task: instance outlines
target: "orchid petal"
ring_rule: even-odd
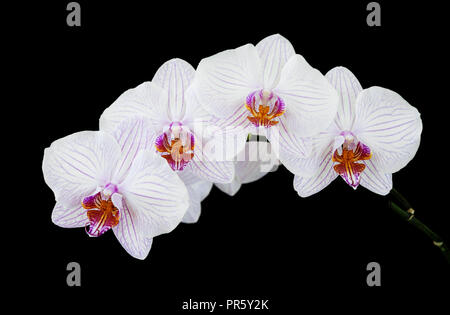
[[[336,91],[327,80],[320,72],[309,65],[301,55],[294,55],[286,63],[281,73],[280,81],[274,91],[277,95],[283,99],[286,104],[286,111],[282,117],[285,118],[287,130],[295,130],[296,134],[301,137],[307,137],[312,136],[326,129],[332,122],[336,114],[339,98]]]
[[[86,214],[86,210],[82,207],[80,201],[74,205],[70,206],[63,205],[61,202],[57,202],[53,210],[51,217],[53,223],[61,227],[68,228],[75,228],[82,227],[86,226],[89,222],[88,218]]]
[[[240,188],[242,184],[253,182],[261,178],[278,166],[279,161],[277,159],[274,155],[269,142],[261,142],[251,141],[246,143],[243,151],[237,156],[237,160],[234,164],[235,170],[235,176],[232,182],[226,184],[214,183],[221,190],[231,196],[235,195]]]
[[[187,125],[193,132],[197,128],[211,125],[212,121],[216,118],[212,115],[202,107],[200,103],[192,86],[192,84],[186,91],[184,96],[186,104],[185,109],[185,113],[183,119],[179,121],[181,121],[183,125]]]
[[[116,171],[114,177],[116,182],[118,183],[122,182],[132,165],[139,151],[149,149],[154,150],[154,145],[157,134],[152,130],[150,121],[144,117],[138,117],[129,117],[121,122],[114,131],[113,135],[120,147],[122,153],[120,159],[117,164]]]
[[[392,173],[397,171],[404,167],[414,157],[419,145],[422,128],[422,124],[419,112],[398,94],[390,90],[379,87],[372,87],[362,91],[359,95],[356,102],[356,116],[354,132],[358,139],[369,147],[373,153],[372,162],[376,165],[380,172],[387,173]]]
[[[339,130],[343,131],[346,130],[352,130],[356,110],[355,105],[356,99],[358,95],[362,90],[360,83],[351,71],[344,67],[336,67],[328,71],[325,76],[337,91],[339,95],[340,99],[335,121]]]
[[[189,207],[184,216],[182,220],[183,223],[196,223],[198,220],[201,213],[201,202],[209,193],[212,187],[212,183],[201,179],[188,170],[183,171],[178,173],[178,174],[185,185],[187,189],[189,196]]]
[[[366,167],[361,177],[360,184],[364,187],[373,192],[382,195],[387,195],[391,191],[393,186],[392,181],[392,173],[384,173],[380,172],[374,163],[370,160],[364,161]]]
[[[244,147],[248,134],[247,128],[250,124],[247,118],[247,114],[245,108],[241,107],[238,115],[224,119],[219,119],[206,111],[194,100],[191,87],[187,92],[186,98],[191,100],[187,109],[185,117],[182,123],[187,126],[195,134],[197,138],[207,142],[209,150],[214,151],[214,155],[216,160],[228,161],[233,159]]]
[[[185,92],[193,80],[195,73],[195,69],[187,62],[181,59],[175,58],[166,62],[161,66],[153,77],[152,82],[163,88],[167,94],[168,108],[168,113],[170,121],[181,121],[184,116],[186,109]]]
[[[271,144],[267,142],[248,141],[246,144],[244,151],[237,157],[238,159],[235,163],[235,178],[242,184],[253,182],[263,177],[269,172],[273,170],[274,166],[279,164],[279,162],[271,148]],[[241,155],[245,155],[243,159],[241,159]]]
[[[232,182],[234,175],[234,166],[232,161],[224,161],[223,156],[217,151],[217,147],[221,145],[217,140],[221,139],[216,137],[209,138],[205,137],[201,138],[195,135],[196,142],[196,146],[194,150],[194,157],[189,162],[187,168],[196,175],[204,180],[212,182],[227,183]]]
[[[211,146],[211,142],[213,145],[217,161],[218,160],[232,161],[244,148],[249,134],[252,130],[250,126],[251,122],[247,119],[248,113],[244,107],[242,107],[231,116],[224,119],[216,119],[212,120],[210,125],[208,125],[209,132],[205,133],[209,138],[208,145]]]
[[[285,64],[289,59],[289,58],[295,54],[294,48],[288,40],[279,34],[275,34],[267,37],[260,41],[256,46],[256,48],[261,59],[264,79],[264,88],[270,90],[275,87],[279,80],[281,71]]]
[[[134,211],[128,207],[127,203],[125,202],[120,194],[113,194],[111,197],[114,205],[120,210],[120,217],[119,224],[112,229],[116,237],[125,250],[132,256],[139,259],[145,259],[150,251],[153,239],[145,237],[147,224],[138,211]]]
[[[246,96],[251,92],[262,87],[262,72],[259,58],[256,48],[252,45],[248,44],[232,50],[227,50],[202,60],[198,65],[195,78],[193,84],[198,99],[204,108],[212,114],[218,117],[229,117],[240,107],[244,106]]]
[[[246,183],[250,183],[256,181],[266,175],[268,172],[261,171],[261,166],[262,162],[250,161],[237,161],[235,167],[236,177],[240,183],[244,184]]]
[[[145,150],[138,153],[124,182],[120,184],[118,188],[122,193],[128,208],[140,214],[148,226],[145,237],[151,238],[161,234],[170,232],[179,224],[188,207],[188,194],[185,186],[178,176],[169,166],[165,160],[153,152]]]
[[[295,189],[301,197],[307,197],[312,195],[320,191],[330,184],[338,175],[333,168],[332,155],[332,150],[331,145],[328,151],[321,155],[316,157],[317,161],[317,167],[313,176],[307,177],[296,175],[294,179],[294,187]]]
[[[311,163],[305,159],[312,154],[311,153],[313,149],[313,138],[305,137],[300,137],[296,131],[288,128],[287,123],[284,117],[281,117],[279,125],[270,129],[268,135],[268,137],[272,145],[272,150],[276,152],[282,164],[290,171],[295,174],[304,175],[311,172],[310,166],[306,165],[304,162]]]
[[[113,133],[119,123],[123,120],[129,117],[142,116],[148,117],[151,121],[154,129],[160,129],[164,125],[169,123],[168,110],[168,104],[167,95],[163,89],[157,85],[151,82],[145,82],[134,88],[126,91],[109,107],[103,112],[100,118],[100,130],[107,132]]]
[[[54,192],[56,201],[66,205],[71,205],[80,204],[81,199],[86,196],[93,194],[97,187],[104,185],[111,180],[113,170],[120,156],[120,149],[114,138],[110,135],[100,131],[96,132],[92,131],[86,131],[73,134],[53,142],[50,147],[45,149],[43,163],[42,167],[45,181]]]
[[[223,184],[219,183],[215,183],[216,186],[222,191],[227,194],[231,196],[233,196],[238,192],[241,187],[241,183],[235,178],[231,183]]]

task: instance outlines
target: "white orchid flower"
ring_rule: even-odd
[[[303,170],[306,166],[314,170],[314,175],[310,177],[299,174],[294,178],[294,186],[300,196],[306,197],[318,192],[328,185],[339,175],[355,190],[359,184],[377,194],[386,195],[392,188],[392,173],[399,171],[413,158],[419,146],[422,124],[419,112],[395,92],[381,87],[373,87],[363,90],[355,76],[347,69],[343,67],[337,67],[327,72],[326,77],[336,89],[341,97],[336,118],[330,128],[313,139],[313,155],[307,159],[298,159],[290,162],[302,165],[298,168]]]
[[[269,172],[275,171],[280,163],[273,151],[269,142],[265,141],[251,141],[251,138],[250,141],[246,142],[244,150],[240,152],[237,157],[237,161],[234,162],[235,166],[235,176],[232,182],[225,184],[215,183],[216,186],[222,191],[231,196],[234,196],[239,190],[243,184],[250,183],[256,181],[264,176]]]
[[[225,150],[229,152],[239,152],[243,149],[248,134],[259,134],[267,137],[277,151],[279,146],[279,156],[282,163],[290,156],[306,157],[311,153],[311,147],[306,138],[314,135],[327,128],[334,118],[337,109],[338,99],[337,93],[321,73],[309,65],[301,55],[296,54],[290,42],[279,34],[265,38],[255,46],[248,44],[232,50],[227,50],[202,60],[199,65],[192,85],[196,99],[208,112],[220,119],[224,132],[238,138],[235,143],[228,141]],[[287,169],[292,166],[287,164]]]
[[[152,237],[172,231],[180,222],[188,207],[188,194],[184,184],[172,171],[165,160],[147,149],[152,137],[148,123],[144,119],[130,119],[122,122],[112,134],[101,131],[85,131],[76,133],[55,141],[44,151],[43,172],[45,181],[55,194],[56,204],[52,214],[52,220],[56,225],[68,228],[85,227],[88,235],[96,237],[112,229],[118,240],[129,254],[142,260],[148,255],[152,242]]]
[[[163,64],[156,73],[151,82],[146,82],[133,89],[126,91],[103,113],[100,119],[100,130],[113,130],[124,119],[137,114],[146,116],[152,123],[151,130],[155,136],[151,144],[155,153],[166,159],[167,163],[180,177],[186,185],[189,193],[190,205],[183,222],[188,223],[196,222],[200,214],[200,203],[208,194],[213,182],[227,183],[233,180],[234,170],[232,162],[218,160],[214,152],[214,143],[217,139],[211,134],[212,130],[218,128],[212,124],[211,116],[193,100],[193,95],[189,92],[191,83],[195,76],[195,70],[190,64],[180,59],[172,59]]]

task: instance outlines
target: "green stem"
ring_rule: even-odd
[[[420,230],[425,234],[432,240],[434,245],[438,247],[445,258],[450,265],[450,251],[440,236],[435,233],[418,219],[414,216],[414,212],[409,212],[402,209],[395,203],[391,201],[390,206],[398,215],[406,221]],[[409,207],[408,210],[413,208]]]
[[[409,211],[414,213],[414,211],[411,205],[403,195],[399,193],[396,189],[392,188],[392,189],[389,194],[399,202],[403,208],[408,210]]]

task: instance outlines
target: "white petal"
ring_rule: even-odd
[[[170,232],[179,224],[188,207],[188,194],[185,186],[176,173],[171,169],[166,160],[154,153],[149,151],[140,151],[135,159],[126,179],[118,188],[123,195],[128,207],[143,217],[149,226],[146,233],[146,238],[151,238],[161,234]]]
[[[196,192],[198,192],[198,193],[200,200],[202,200],[207,197],[212,187],[212,183],[204,180],[197,176],[193,173],[188,170],[183,170],[185,171],[178,172],[178,174],[181,179],[186,186],[187,187],[194,187]]]
[[[198,220],[201,213],[201,202],[209,193],[212,187],[212,183],[201,179],[188,170],[185,170],[178,173],[180,177],[186,186],[189,196],[189,207],[184,216],[182,220],[183,223],[196,223]]]
[[[241,186],[241,183],[236,179],[235,179],[230,183],[225,184],[215,183],[215,184],[220,190],[227,194],[231,196],[234,196],[239,190]]]
[[[152,239],[145,236],[146,234],[147,223],[140,213],[129,208],[126,202],[123,202],[121,194],[113,194],[112,197],[113,204],[119,209],[120,217],[119,224],[113,228],[114,234],[125,250],[132,256],[139,259],[145,259],[149,253],[152,243]]]
[[[236,176],[239,182],[243,184],[253,182],[261,178],[268,173],[267,171],[263,171],[261,170],[262,164],[261,162],[247,161],[240,161],[236,162],[235,168]],[[273,166],[273,164],[271,168],[272,170]]]
[[[243,113],[245,108],[241,108],[241,113],[238,117],[235,115],[226,119],[218,119],[207,112],[194,101],[194,103],[188,102],[186,115],[182,122],[196,137],[196,144],[202,142],[197,139],[206,139],[207,150],[214,152],[214,159],[220,161],[227,161],[232,160],[243,147],[245,143],[248,133],[246,128],[250,123],[247,118],[247,113]],[[191,90],[190,88],[187,93],[189,95]]]
[[[121,157],[117,164],[116,172],[114,176],[115,181],[118,183],[122,182],[134,161],[139,151],[148,149],[155,150],[155,141],[157,134],[152,130],[152,126],[149,120],[141,116],[130,117],[119,123],[113,133],[113,135],[120,147],[121,151]]]
[[[82,227],[86,226],[89,222],[85,209],[81,206],[81,202],[79,202],[74,205],[70,206],[66,206],[61,203],[57,202],[53,210],[51,218],[53,223],[61,227],[68,228],[75,228]]]
[[[222,154],[216,152],[217,148],[217,143],[216,138],[201,138],[195,133],[195,140],[194,157],[188,164],[188,169],[196,175],[204,180],[211,182],[228,183],[232,181],[234,177],[234,166],[232,161],[224,161]]]
[[[273,170],[274,166],[279,164],[279,162],[271,148],[271,144],[267,142],[250,141],[246,143],[245,150],[238,155],[238,161],[235,162],[235,179],[242,184],[253,182],[261,178],[269,172]]]
[[[294,173],[298,173],[294,165],[290,168],[291,163],[288,163],[292,160],[303,159],[311,155],[313,147],[312,138],[300,136],[296,129],[289,128],[285,117],[281,117],[277,126],[271,127],[268,134],[268,138],[272,145],[272,149],[284,165]]]
[[[110,135],[100,131],[96,132],[92,131],[85,131],[76,133],[60,139],[53,142],[50,147],[45,149],[43,163],[42,167],[45,181],[54,192],[56,201],[71,205],[80,204],[83,197],[93,194],[97,187],[107,184],[111,179],[120,154],[120,149],[114,138]]]
[[[392,173],[397,171],[404,167],[414,156],[419,146],[422,128],[422,124],[419,112],[398,94],[390,90],[379,87],[372,87],[362,91],[359,95],[356,102],[356,117],[354,131],[353,131],[360,141],[369,147],[373,153],[372,161],[382,173]]]
[[[235,170],[235,177],[231,183],[226,184],[214,183],[221,190],[231,196],[235,195],[241,187],[241,184],[250,183],[255,181],[261,178],[269,172],[275,170],[279,163],[277,158],[271,148],[271,144],[267,142],[250,141],[245,143],[245,149],[237,155],[237,160],[234,164]]]
[[[275,87],[279,80],[280,74],[283,67],[290,57],[295,54],[294,48],[288,40],[279,34],[275,34],[267,37],[259,42],[256,46],[256,48],[260,57],[263,70],[264,82],[264,88],[270,90]]]
[[[123,120],[129,117],[139,116],[144,116],[149,118],[154,126],[154,129],[159,129],[164,125],[169,123],[167,96],[167,93],[159,86],[151,82],[145,82],[134,88],[126,91],[109,107],[103,112],[100,118],[100,130],[112,133],[119,123]]]
[[[202,60],[197,68],[196,74],[193,85],[198,99],[204,108],[212,114],[218,117],[225,118],[231,116],[239,107],[244,106],[246,96],[253,91],[262,88],[262,74],[260,60],[256,48],[252,45],[248,44],[232,50],[227,50]]]
[[[339,95],[340,99],[335,121],[340,131],[352,130],[356,112],[355,107],[356,98],[362,90],[360,83],[351,71],[344,67],[336,67],[327,72],[326,77],[334,88],[336,89]]]
[[[392,174],[388,173],[387,174],[380,172],[376,166],[371,160],[365,161],[366,167],[361,176],[360,184],[364,187],[375,193],[382,195],[387,195],[391,191],[392,187]]]
[[[163,88],[167,94],[169,119],[172,121],[181,121],[184,116],[186,109],[186,104],[184,96],[187,89],[194,79],[195,69],[187,62],[181,59],[175,58],[164,63],[158,70],[152,80],[152,82]]]
[[[199,126],[203,128],[206,124],[208,127],[215,118],[207,111],[202,107],[196,95],[192,86],[192,84],[186,91],[184,96],[186,104],[184,117],[179,121],[188,126],[192,131]]]
[[[234,160],[237,155],[244,149],[249,133],[253,131],[253,129],[250,125],[250,121],[247,119],[248,113],[243,107],[233,115],[227,118],[216,120],[211,127],[210,125],[211,131],[207,134],[212,135],[209,141],[212,141],[215,151],[216,160],[222,160],[229,161]]]
[[[295,131],[298,136],[305,137],[312,136],[328,128],[335,117],[339,100],[336,90],[331,85],[325,77],[320,72],[309,65],[301,55],[293,55],[285,65],[282,71],[279,84],[273,91],[283,99],[286,105],[286,111],[284,115],[286,123],[286,127]]]
[[[301,197],[307,197],[312,195],[320,191],[331,183],[338,175],[333,168],[332,155],[332,151],[331,147],[326,153],[319,157],[316,157],[319,159],[317,164],[318,166],[313,176],[309,177],[305,177],[296,175],[294,179],[294,187],[295,189]]]

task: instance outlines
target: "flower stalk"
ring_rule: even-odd
[[[403,195],[394,188],[392,188],[391,192],[390,190],[390,195],[396,199],[404,209],[408,209],[407,211],[410,213],[414,214],[414,210],[411,205]]]
[[[390,200],[389,204],[391,209],[399,215],[403,219],[407,222],[415,227],[426,235],[432,240],[434,245],[439,248],[441,252],[444,256],[447,262],[450,264],[450,252],[447,246],[444,242],[442,238],[423,223],[415,217],[414,212],[411,207],[408,207],[406,211],[404,210],[394,202]],[[407,205],[409,204],[403,196],[403,198]],[[401,196],[400,194],[396,195],[394,192],[392,195],[397,196]],[[405,205],[402,203],[403,207]]]

